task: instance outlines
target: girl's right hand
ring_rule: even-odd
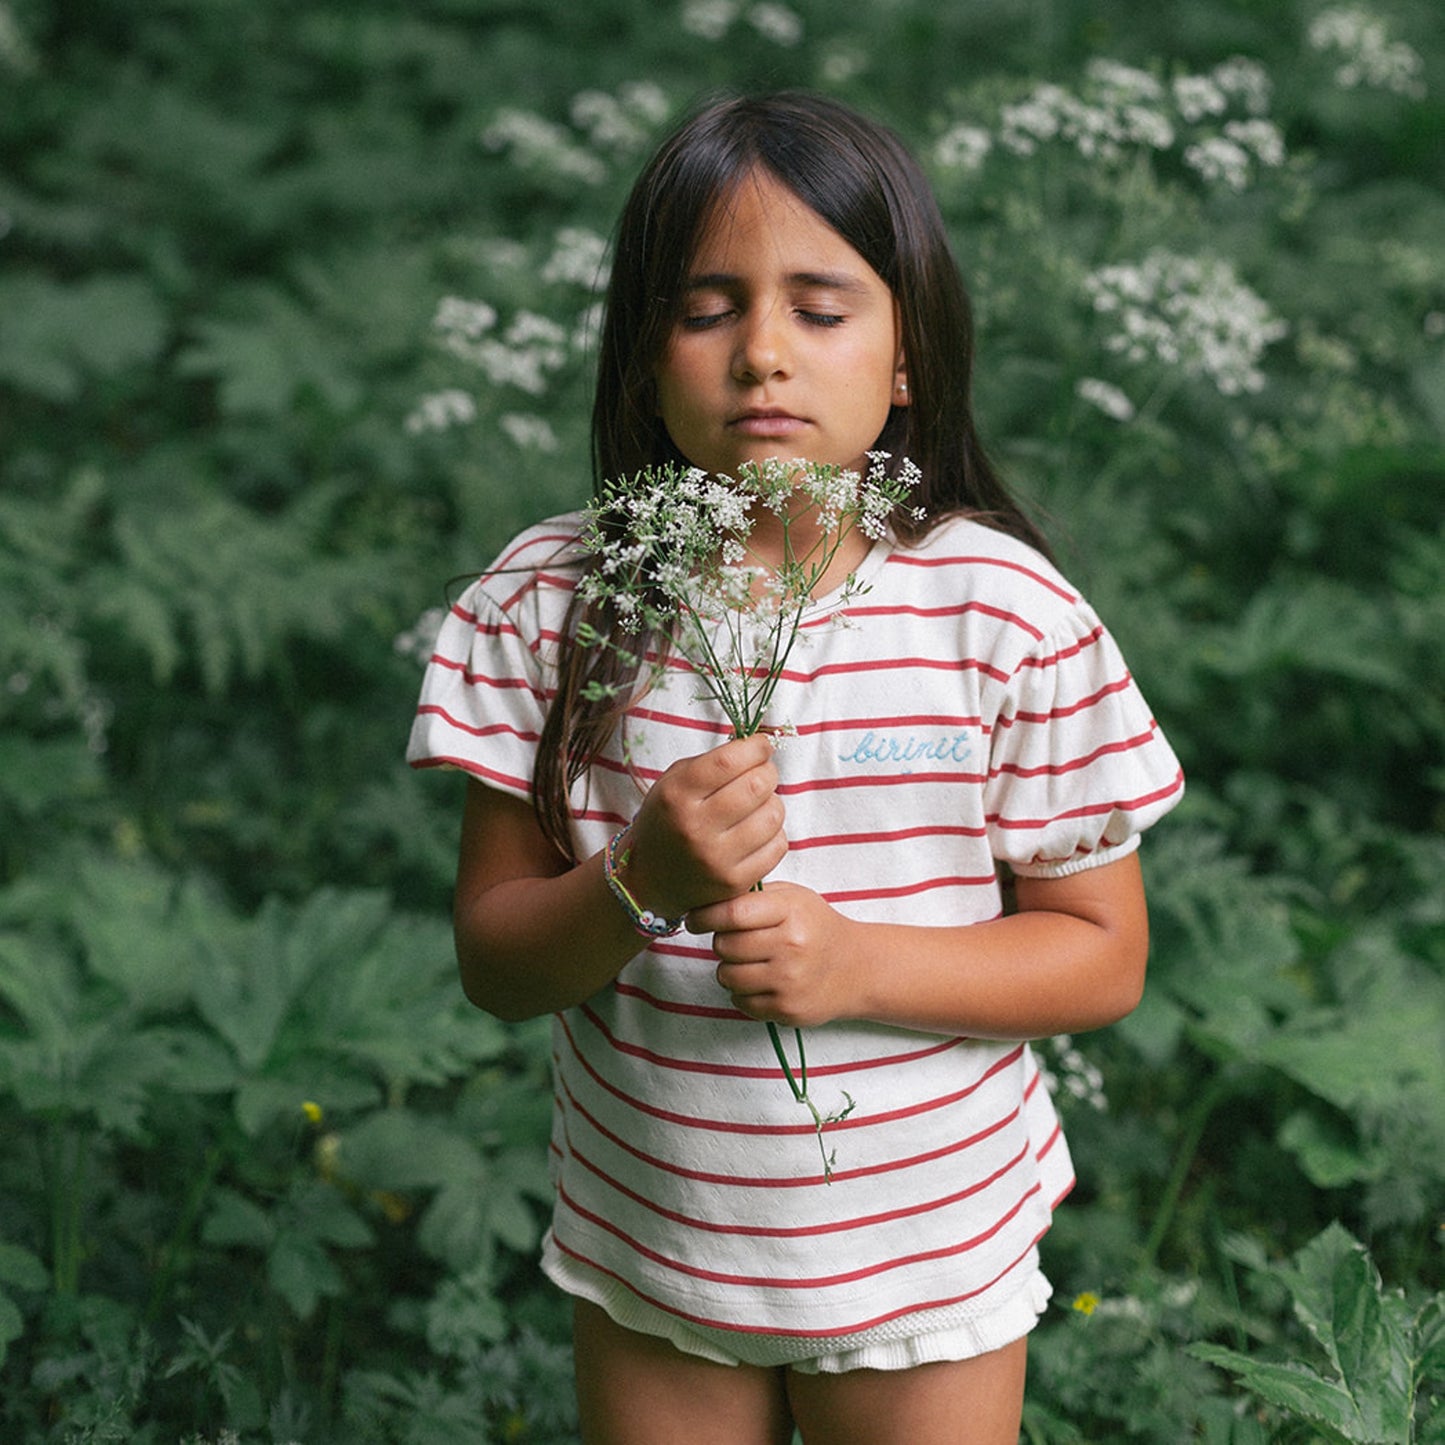
[[[646,794],[631,827],[623,879],[638,902],[664,916],[678,918],[690,910],[747,892],[779,864],[787,851],[782,800],[776,795],[779,779],[773,760],[773,744],[765,734],[732,740],[705,753],[673,763]]]

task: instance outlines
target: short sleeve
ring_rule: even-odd
[[[1115,860],[1137,847],[1140,834],[1177,804],[1185,787],[1181,767],[1134,681],[1115,642],[1086,603],[1078,601],[1054,624],[1014,669],[994,723],[985,791],[986,822],[994,856],[1024,876],[1061,876]]]
[[[536,645],[525,637],[513,610],[504,611],[477,583],[446,614],[426,671],[407,749],[407,760],[414,768],[457,767],[482,782],[529,800],[535,756],[545,714],[545,694]]]

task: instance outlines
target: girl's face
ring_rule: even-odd
[[[858,468],[884,428],[891,406],[908,404],[897,306],[886,283],[845,239],[778,181],[760,169],[745,177],[731,196],[719,203],[692,260],[678,317],[656,370],[659,413],[675,446],[691,464],[712,473],[733,473],[742,461],[797,458]]]

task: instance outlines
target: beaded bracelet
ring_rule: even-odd
[[[673,936],[684,928],[685,919],[670,920],[648,909],[641,907],[618,877],[616,871],[627,863],[628,851],[619,852],[621,841],[631,828],[629,823],[612,836],[607,845],[604,856],[604,874],[608,887],[623,908],[635,930],[643,936],[654,939]]]

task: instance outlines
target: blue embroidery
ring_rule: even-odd
[[[879,734],[869,730],[852,749],[838,754],[840,761],[861,766],[875,766],[923,761],[958,764],[966,762],[973,754],[969,730],[948,734]],[[913,771],[904,767],[903,772]]]

